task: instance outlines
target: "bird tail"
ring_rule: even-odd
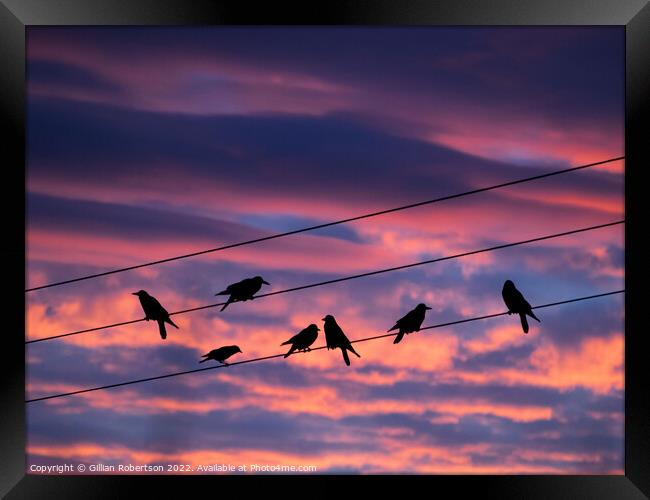
[[[292,354],[295,350],[296,349],[295,345],[292,345],[288,352],[284,355],[284,358],[286,358]],[[283,343],[282,345],[284,345]]]
[[[200,360],[199,363],[202,363],[207,361],[210,359],[207,357],[205,357],[205,359]]]
[[[178,329],[180,328],[168,317],[164,320],[168,323]]]
[[[532,311],[532,309],[528,314],[534,319],[541,323],[541,320],[538,319]]]
[[[348,344],[347,349],[354,353],[356,356],[360,358],[361,357],[354,349],[351,344]]]
[[[393,342],[395,344],[399,343],[402,339],[404,336],[404,332],[400,331],[397,335]]]
[[[390,332],[398,328],[398,324],[395,324],[393,327],[386,331],[389,332]]]
[[[160,320],[162,321],[158,321],[159,328],[159,332],[162,339],[166,339],[167,334],[165,326],[164,321]]]
[[[348,351],[344,348],[341,349],[344,361],[347,366],[350,366],[350,361],[347,352]]]
[[[227,308],[229,304],[233,302],[232,298],[231,296],[221,309],[221,311],[223,311]]]
[[[522,326],[524,333],[526,333],[527,334],[529,330],[529,326],[527,321],[526,314],[524,313],[520,313],[520,317]]]
[[[286,345],[292,344],[292,342],[293,341],[289,340],[285,342],[284,341],[281,345],[280,343],[281,346]]]
[[[229,293],[227,290],[223,290],[223,291],[216,293],[215,296],[222,295],[228,295]]]

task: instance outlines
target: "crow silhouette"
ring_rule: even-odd
[[[207,361],[211,359],[219,362],[227,366],[229,364],[224,361],[236,353],[242,353],[241,349],[236,345],[232,345],[228,346],[224,346],[213,350],[206,354],[202,355],[203,359],[198,362],[201,363]]]
[[[540,322],[533,312],[530,304],[525,299],[519,290],[515,286],[511,280],[507,280],[504,284],[502,291],[503,300],[508,308],[508,314],[519,314],[523,331],[527,334],[529,330],[529,326],[526,316],[527,315]]]
[[[423,303],[420,303],[403,317],[398,320],[393,327],[388,330],[388,332],[396,329],[400,329],[393,343],[396,344],[400,342],[405,334],[408,334],[414,332],[418,332],[425,318],[426,310],[432,309]]]
[[[169,314],[162,306],[157,299],[150,295],[145,290],[141,290],[132,294],[137,296],[145,313],[145,321],[153,320],[158,322],[161,339],[166,339],[167,334],[165,326],[165,322],[178,329],[179,327],[170,319]]]
[[[350,366],[350,361],[346,350],[353,352],[358,358],[362,357],[355,351],[350,342],[332,315],[328,315],[323,318],[324,324],[324,329],[326,340],[328,350],[333,349],[340,348],[342,352],[343,358],[347,366]]]
[[[227,306],[233,302],[240,301],[252,300],[255,293],[257,293],[261,288],[263,284],[271,285],[260,276],[255,276],[230,285],[224,290],[215,294],[215,296],[220,295],[229,295],[229,298],[222,308],[221,311],[225,310]]]
[[[292,344],[289,350],[284,357],[285,359],[295,351],[307,351],[311,350],[310,347],[316,340],[318,336],[319,329],[316,324],[311,324],[305,328],[286,342],[285,342],[280,345],[285,345]]]

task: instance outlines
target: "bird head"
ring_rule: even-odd
[[[310,324],[308,327],[309,329],[317,331],[317,332],[320,331],[319,327],[315,324]]]
[[[255,279],[257,281],[267,285],[270,285],[270,283],[266,281],[260,276],[255,276],[254,280]]]
[[[137,296],[140,297],[148,295],[148,293],[147,292],[143,290],[139,290],[138,292],[133,292],[132,294]]]
[[[334,317],[331,315],[326,315],[322,320],[326,322],[330,321],[334,321]]]
[[[515,288],[514,283],[510,280],[505,280],[503,288],[506,289],[510,289]]]
[[[233,346],[233,347],[235,351],[236,352],[243,353],[239,347],[240,346],[236,346],[237,345]]]
[[[418,309],[431,310],[432,308],[427,306],[427,305],[423,303],[419,303],[417,307]]]

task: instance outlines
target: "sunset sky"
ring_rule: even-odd
[[[624,32],[622,28],[92,28],[28,27],[27,32],[27,280],[30,287],[259,237],[624,155]],[[515,315],[410,334],[397,346],[389,338],[357,344],[348,368],[337,351],[328,350],[28,404],[27,468],[32,464],[224,464],[315,465],[319,472],[357,473],[623,474],[624,386],[623,294],[541,310],[525,336]],[[350,281],[177,316],[164,342],[154,324],[146,322],[29,345],[26,350],[27,399],[200,367],[201,355],[219,346],[237,344],[243,350],[232,361],[285,352],[280,343],[332,313],[351,340],[382,334],[420,301],[431,306],[425,325],[502,312],[501,286],[511,278],[533,306],[624,288],[624,225]],[[27,293],[27,340],[144,317],[134,290],[146,289],[171,312],[221,301],[213,294],[242,279],[262,274],[272,291],[624,219],[624,163],[616,163],[298,235],[104,277]]]

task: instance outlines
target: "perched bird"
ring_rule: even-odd
[[[422,303],[420,303],[403,317],[397,321],[393,327],[388,330],[388,332],[399,328],[399,332],[393,343],[396,344],[400,342],[405,334],[408,334],[414,332],[418,332],[425,318],[426,310],[431,310],[431,308]]]
[[[350,366],[350,361],[347,352],[349,350],[354,353],[357,357],[361,357],[354,349],[346,336],[332,315],[328,315],[323,318],[324,324],[324,329],[326,340],[328,350],[333,349],[340,348],[345,362],[347,366]]]
[[[286,342],[285,342],[280,345],[285,345],[292,344],[289,350],[284,357],[285,359],[295,351],[307,351],[311,350],[310,347],[316,340],[318,336],[319,329],[316,324],[311,324],[305,328]]]
[[[220,295],[230,295],[227,301],[221,310],[221,311],[225,310],[228,305],[233,302],[240,301],[252,300],[255,293],[257,293],[261,288],[263,284],[271,285],[260,276],[255,276],[230,285],[224,290],[215,294],[215,296]]]
[[[167,334],[165,326],[165,322],[178,329],[179,327],[170,319],[168,311],[164,309],[157,299],[150,295],[145,290],[141,290],[132,294],[137,296],[145,313],[145,321],[153,320],[158,322],[161,339],[166,339]]]
[[[236,353],[242,353],[241,349],[236,345],[231,345],[229,346],[224,346],[213,350],[206,354],[202,355],[203,359],[198,363],[201,363],[207,361],[211,359],[215,360],[227,366],[229,364],[224,361]]]
[[[528,333],[529,327],[526,316],[527,315],[540,322],[533,312],[530,304],[525,299],[519,290],[515,286],[511,280],[507,280],[504,284],[502,291],[503,300],[508,308],[508,314],[519,314],[524,333]]]

